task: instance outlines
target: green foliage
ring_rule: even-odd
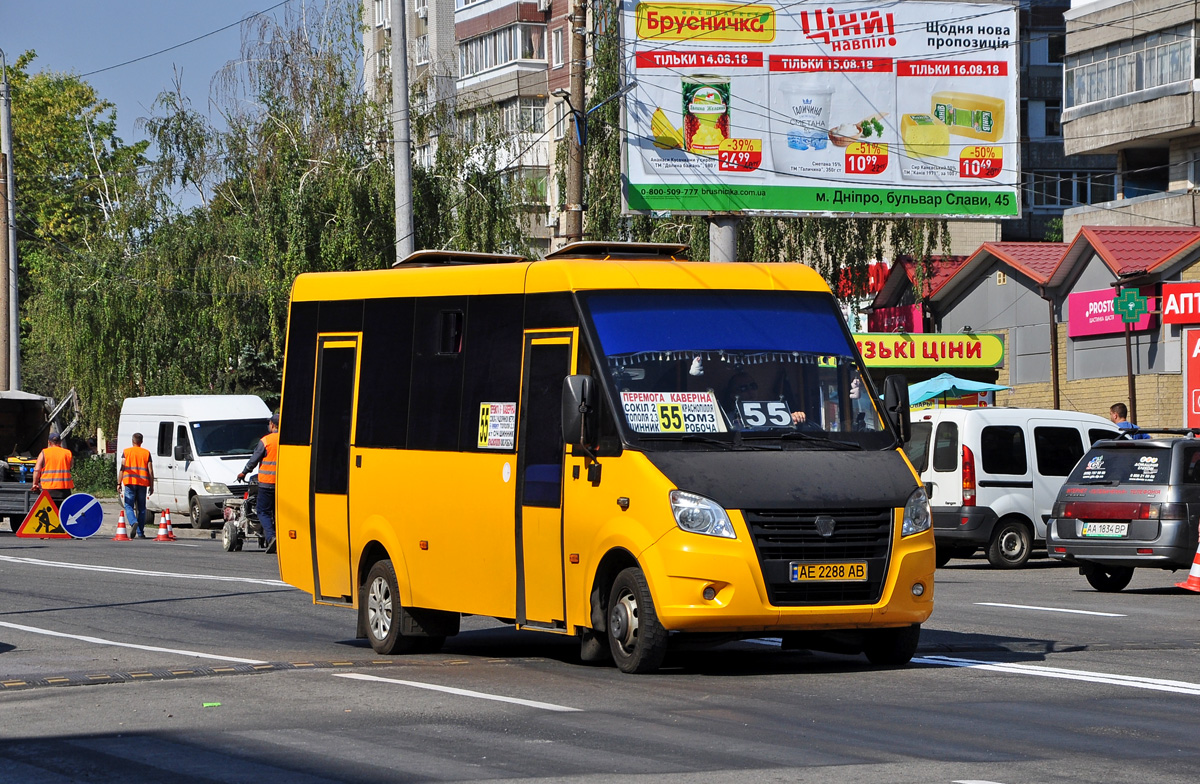
[[[82,492],[101,497],[112,496],[116,495],[117,477],[117,462],[113,456],[97,456],[76,460],[73,465],[72,476],[76,492]]]
[[[1057,217],[1048,220],[1045,230],[1043,240],[1047,242],[1063,242],[1063,221],[1061,217]]]

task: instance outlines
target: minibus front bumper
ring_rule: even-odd
[[[933,607],[934,547],[930,532],[907,537],[894,544],[879,568],[886,572],[878,601],[859,603],[826,602],[787,606],[772,605],[755,547],[747,540],[742,526],[738,541],[672,530],[641,554],[640,558],[654,597],[657,616],[666,629],[677,631],[724,632],[779,632],[792,630],[843,629],[909,625],[927,620]]]

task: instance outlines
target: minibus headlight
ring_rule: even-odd
[[[204,482],[203,485],[204,489],[207,494],[214,495],[230,494],[231,491],[225,483],[213,482]]]
[[[931,525],[931,510],[927,494],[923,488],[918,488],[910,496],[905,505],[902,527],[902,536],[907,536],[928,530]]]
[[[732,524],[725,510],[712,500],[689,492],[676,490],[670,492],[670,500],[673,514],[678,526],[685,531],[707,535],[728,538],[736,538]]]

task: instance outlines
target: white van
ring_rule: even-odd
[[[252,395],[173,395],[124,399],[118,427],[118,456],[131,444],[134,432],[143,433],[143,446],[150,451],[155,479],[154,491],[147,499],[148,510],[168,509],[176,513],[187,508],[193,528],[205,528],[211,519],[220,515],[220,502],[245,492],[245,485],[236,485],[236,478],[260,439],[267,434],[271,412],[260,397]]]
[[[939,568],[953,557],[967,557],[983,546],[992,565],[1003,568],[1019,567],[1027,561],[1035,543],[1045,541],[1047,523],[1059,490],[1074,466],[1095,441],[1116,437],[1118,430],[1109,420],[1094,415],[1060,410],[988,407],[932,409],[912,412],[912,440],[904,447],[926,487],[931,503]]]

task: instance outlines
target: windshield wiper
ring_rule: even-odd
[[[760,444],[744,444],[740,438],[735,441],[728,441],[694,433],[675,434],[665,433],[657,433],[653,434],[638,434],[639,439],[653,441],[671,441],[692,442],[716,445],[730,451],[747,450],[776,450],[782,448],[778,445]]]
[[[803,431],[789,431],[791,432],[778,433],[767,435],[743,436],[746,440],[762,440],[771,439],[803,441],[822,445],[832,449],[851,451],[863,451],[862,445],[856,443],[836,440],[827,435],[820,435],[816,433]]]

